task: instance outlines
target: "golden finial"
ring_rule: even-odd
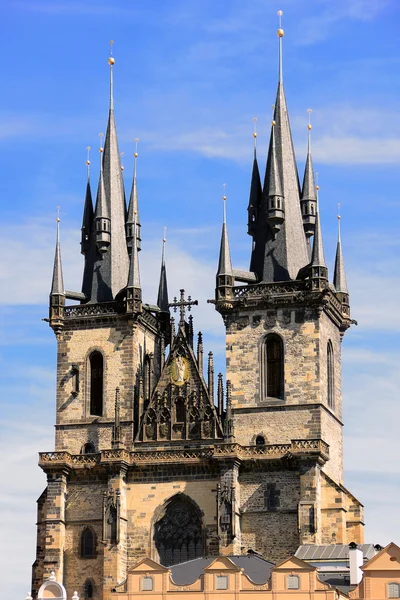
[[[104,136],[104,134],[102,133],[99,134],[100,140],[100,145],[99,152],[102,153],[103,151],[102,139]]]
[[[166,233],[167,227],[164,227],[164,230],[163,243],[167,242],[166,241]]]
[[[57,213],[56,222],[59,223],[60,221],[60,206],[57,206]]]
[[[87,148],[86,146],[87,153],[87,157],[86,164],[89,168],[90,164],[90,153],[91,147],[89,146]]]
[[[282,10],[279,10],[277,14],[278,14],[279,20],[279,27],[277,31],[277,34],[280,38],[284,36],[284,31],[282,28],[282,17],[283,13]]]
[[[255,139],[257,138],[256,125],[258,119],[256,118],[258,117],[254,117],[253,120],[253,138]]]
[[[272,108],[272,118],[271,123],[273,127],[274,125],[275,127],[276,123],[274,119],[275,105],[275,104],[273,104],[271,108]]]
[[[310,131],[312,128],[311,121],[311,117],[312,109],[308,108],[310,109],[307,109],[308,117],[308,130]]]
[[[317,171],[315,174],[316,185],[315,188],[317,192],[320,188],[318,184],[318,177],[319,175]]]
[[[338,210],[337,220],[338,218],[339,222],[341,218],[340,213],[340,203],[337,204]]]
[[[124,152],[121,152],[120,154],[121,170],[122,172],[124,169],[124,167],[122,163],[123,162]]]
[[[223,186],[223,195],[222,197],[223,201],[226,201],[226,183],[224,183]]]
[[[137,158],[138,156],[138,146],[139,138],[136,138],[135,141],[136,147],[135,145],[135,150],[134,157]]]
[[[113,56],[112,55],[112,47],[114,43],[114,41],[112,40],[110,40],[110,56],[108,60],[108,64],[111,66],[115,64],[115,60]]]

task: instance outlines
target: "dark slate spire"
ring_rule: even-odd
[[[89,155],[86,162],[87,166],[87,182],[85,199],[82,223],[81,232],[81,254],[86,255],[90,247],[90,240],[92,231],[94,215],[92,198],[90,182],[90,164]],[[90,148],[88,147],[87,149],[89,154]]]
[[[263,258],[258,266],[257,275],[259,279],[266,282],[290,280],[296,279],[301,268],[307,265],[309,261],[300,208],[299,181],[283,84],[282,69],[282,43],[283,31],[280,27],[278,31],[279,43],[279,79],[273,120],[275,123],[271,135],[263,192],[263,206],[268,211],[270,187],[276,178],[276,171],[273,158],[275,153],[277,165],[281,180],[282,191],[284,198],[284,218],[279,231],[275,235],[271,227],[266,224],[260,228],[255,244]]]
[[[115,61],[112,55],[109,59],[110,71],[110,104],[109,115],[104,147],[103,162],[104,189],[108,208],[111,227],[111,239],[109,265],[109,279],[108,283],[113,298],[118,292],[125,287],[128,275],[129,263],[125,234],[125,221],[126,211],[125,196],[118,143],[114,115],[113,82],[113,66]]]
[[[59,226],[60,218],[57,216],[57,223],[56,244],[53,269],[52,283],[50,295],[49,320],[50,325],[56,333],[62,329],[63,325],[65,301],[65,294],[62,269],[61,254],[60,249]]]
[[[134,234],[128,274],[127,291],[127,312],[142,312],[142,293],[140,281],[140,276],[138,254],[138,250],[136,240],[136,219],[134,225]]]
[[[137,168],[137,159],[138,155],[137,146],[139,140],[136,137],[136,149],[134,155],[134,168],[133,179],[127,215],[126,224],[126,237],[129,255],[131,254],[133,234],[133,228],[134,216],[136,213],[137,235],[138,250],[141,250],[141,227],[139,213],[137,186],[136,174]]]
[[[317,211],[316,218],[314,238],[310,268],[311,273],[310,275],[312,283],[312,289],[317,290],[321,290],[327,287],[328,281],[328,271],[325,260],[324,253],[321,228],[319,215],[319,211]]]
[[[338,214],[338,238],[336,254],[335,262],[334,275],[334,279],[333,283],[336,291],[344,294],[348,294],[348,290],[343,259],[341,242],[340,225],[340,221],[341,217]]]
[[[95,239],[98,252],[102,254],[108,252],[111,240],[111,228],[109,208],[106,198],[104,183],[104,179],[101,156],[104,148],[100,147],[100,172],[94,217],[95,227]]]
[[[216,279],[216,287],[217,301],[223,301],[229,299],[232,293],[232,288],[234,284],[234,280],[231,259],[226,220],[226,196],[224,192],[223,201],[223,223],[222,227],[220,249],[218,269]]]
[[[281,181],[281,176],[276,153],[275,132],[275,121],[273,121],[271,131],[271,149],[270,156],[268,189],[265,189],[265,197],[268,198],[267,203],[267,222],[272,232],[273,240],[275,240],[285,219],[284,210],[284,200]]]
[[[51,290],[51,295],[65,295],[62,267],[60,245],[59,227],[60,219],[61,218],[57,217],[57,223],[56,244],[54,260],[53,269],[52,283]]]
[[[254,237],[254,235],[257,229],[257,223],[259,215],[262,198],[262,190],[261,181],[258,164],[256,147],[257,133],[255,128],[256,118],[254,118],[254,130],[253,134],[254,142],[254,155],[249,200],[248,209],[248,234]]]
[[[157,305],[162,313],[169,313],[169,306],[168,291],[166,270],[165,259],[166,228],[164,228],[164,234],[162,250],[162,256],[160,277],[159,284],[158,292]]]
[[[314,174],[311,153],[311,131],[312,127],[310,121],[311,109],[308,109],[309,118],[308,129],[308,148],[303,183],[301,198],[301,209],[304,229],[310,254],[311,254],[310,247],[311,249],[310,240],[311,236],[314,235],[316,217],[317,207],[317,198],[315,186]]]

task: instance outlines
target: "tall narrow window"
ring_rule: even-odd
[[[84,593],[85,595],[84,596],[85,600],[88,599],[93,599],[94,597],[94,585],[92,580],[88,579],[85,583]]]
[[[90,356],[90,415],[102,416],[103,412],[103,355],[99,352],[95,351]]]
[[[95,555],[95,537],[94,533],[89,527],[83,530],[81,537],[81,558],[93,558]]]
[[[327,395],[328,405],[333,411],[335,404],[335,400],[334,395],[335,397],[334,382],[334,356],[332,343],[329,339],[327,346]]]
[[[262,361],[263,398],[283,398],[284,369],[283,356],[283,343],[281,338],[275,334],[269,334],[264,343]]]

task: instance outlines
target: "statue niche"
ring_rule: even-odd
[[[159,557],[159,562],[164,566],[169,566],[197,558],[203,557],[204,551],[204,533],[200,511],[196,505],[183,495],[178,495],[169,501],[163,513],[163,515],[156,523],[154,529],[154,541]]]

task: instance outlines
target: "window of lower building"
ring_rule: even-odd
[[[93,558],[95,555],[95,537],[94,533],[89,527],[83,530],[81,537],[81,558]]]
[[[142,591],[153,591],[154,588],[153,583],[153,578],[149,576],[146,576],[142,578]]]
[[[217,575],[216,578],[216,590],[227,590],[228,588],[228,576],[221,576]]]
[[[287,578],[287,589],[300,589],[300,579],[298,575],[289,575]]]
[[[388,584],[388,598],[400,598],[400,584],[395,582],[392,582]]]

